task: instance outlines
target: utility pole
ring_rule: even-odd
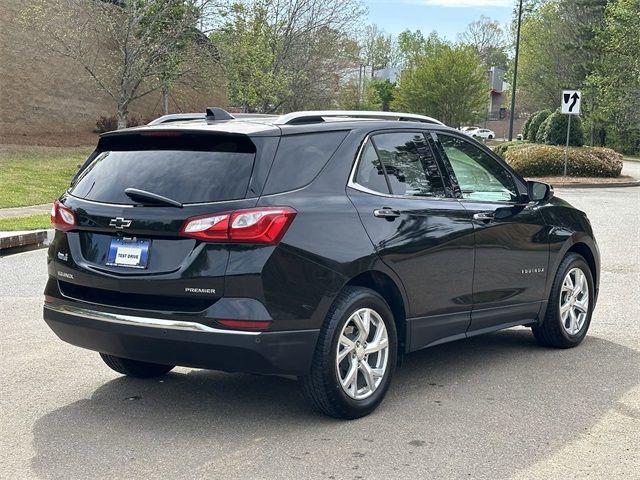
[[[522,16],[522,0],[519,0],[518,20],[517,27],[517,33],[514,68],[514,72],[512,86],[512,93],[510,115],[508,140],[511,141],[513,140],[513,131],[515,111],[517,81],[517,79],[519,52],[520,39]]]

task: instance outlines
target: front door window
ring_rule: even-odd
[[[455,174],[464,199],[495,202],[517,202],[519,197],[517,189],[511,174],[491,156],[472,144],[457,137],[438,133],[438,138]]]

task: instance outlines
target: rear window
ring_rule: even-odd
[[[128,135],[120,139],[116,137],[102,139],[95,156],[78,175],[70,190],[73,196],[100,202],[122,204],[135,204],[136,202],[123,193],[126,188],[134,188],[147,191],[173,199],[184,204],[210,202],[240,199],[246,196],[256,155],[255,147],[248,137],[232,136],[178,135],[174,137],[144,137]]]
[[[328,132],[282,136],[264,191],[265,195],[293,190],[306,186],[317,176],[333,155],[348,133],[340,130],[339,132]]]

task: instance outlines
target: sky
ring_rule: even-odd
[[[456,40],[458,34],[464,31],[469,23],[484,15],[505,24],[510,23],[515,0],[364,0],[369,10],[369,22],[374,23],[389,33],[397,34],[407,29],[413,30],[418,29],[427,34],[435,29],[440,35],[452,40]]]

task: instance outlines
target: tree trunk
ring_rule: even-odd
[[[127,127],[127,119],[128,113],[126,107],[120,106],[118,106],[117,117],[117,129],[119,130]]]
[[[162,88],[162,99],[163,111],[163,115],[168,115],[169,113],[169,92],[168,88],[165,84]]]

